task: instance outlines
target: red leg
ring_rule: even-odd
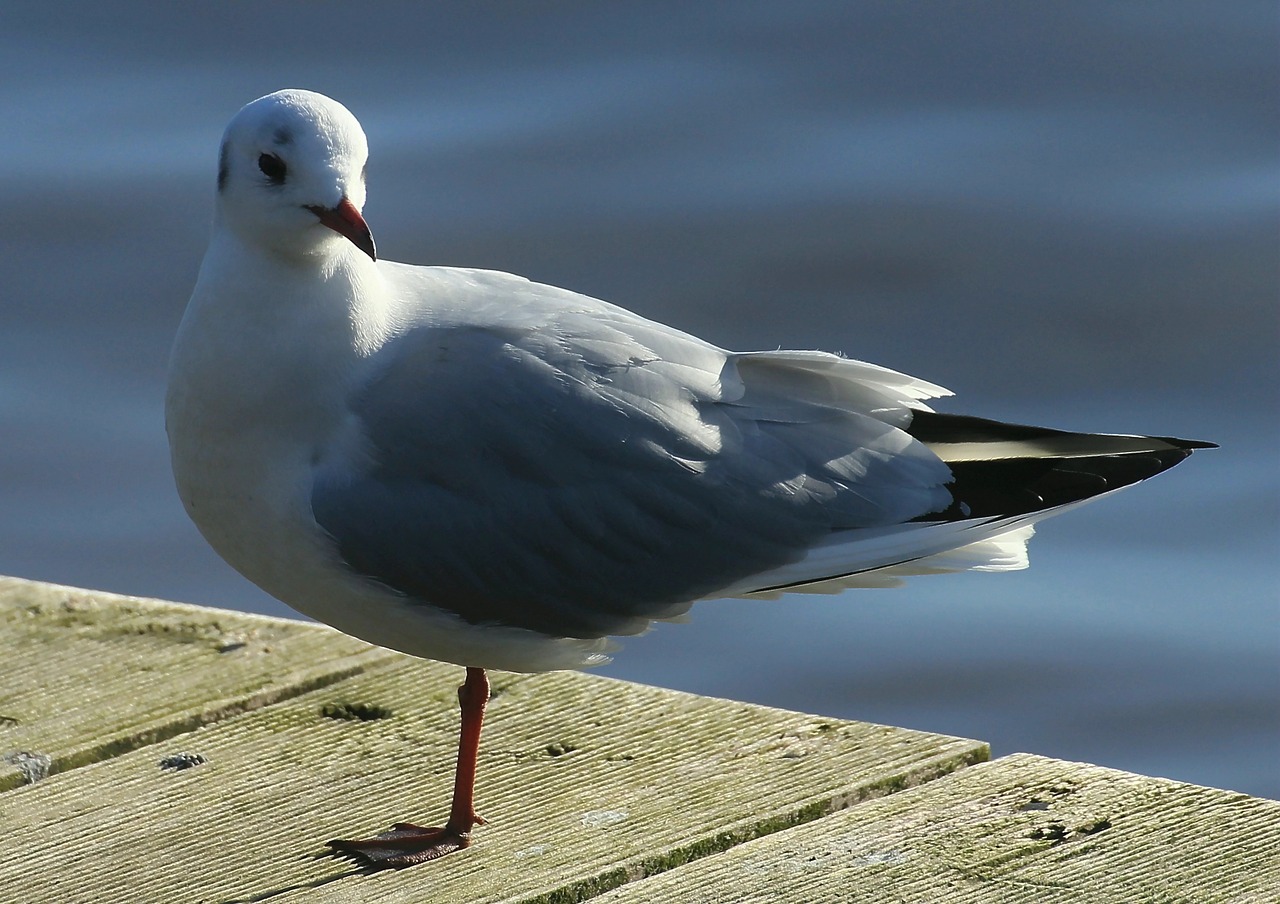
[[[461,713],[461,727],[452,803],[448,820],[443,827],[424,827],[409,823],[397,823],[389,831],[372,838],[357,840],[335,840],[327,842],[336,852],[352,856],[368,865],[379,867],[404,867],[432,860],[469,846],[471,839],[471,828],[485,823],[474,811],[474,787],[479,746],[484,714],[491,689],[484,669],[467,667],[465,683],[457,689]]]

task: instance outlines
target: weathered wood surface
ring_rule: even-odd
[[[377,832],[395,820],[434,821],[446,808],[456,736],[456,686],[462,670],[368,648],[326,628],[6,579],[0,587],[0,753],[43,752],[57,765],[47,778],[0,793],[0,902],[157,902],[272,902],[574,901],[833,812],[853,802],[901,790],[987,758],[987,746],[979,742],[680,694],[579,674],[495,675],[478,785],[478,807],[491,824],[478,830],[476,846],[447,860],[397,872],[368,873],[326,853],[324,839]]]
[[[1016,753],[734,848],[726,852],[599,896],[598,904],[840,904],[900,902],[945,902],[959,904],[1176,904],[1280,903],[1280,803],[1088,765]]]
[[[458,721],[454,691],[462,670],[374,649],[321,626],[0,578],[0,763],[0,904],[310,902],[564,902],[594,899],[602,904],[840,902],[1280,902],[1280,802],[1022,754],[983,764],[987,747],[977,742],[697,697],[571,673],[528,676],[497,674],[481,761],[478,802],[490,825],[478,830],[476,847],[443,861],[397,872],[369,873],[326,853],[325,838],[372,833],[401,818],[428,822],[444,815]]]
[[[15,787],[32,777],[60,772],[168,738],[202,725],[337,681],[394,655],[334,632],[300,622],[113,595],[0,576],[0,758],[0,791]]]

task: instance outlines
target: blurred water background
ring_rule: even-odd
[[[898,591],[853,591],[838,597],[701,604],[689,625],[667,625],[628,643],[604,673],[708,694],[986,739],[998,755],[1020,749],[1280,798],[1280,512],[1277,300],[1280,296],[1280,102],[1276,10],[1271,2],[791,2],[784,3],[336,4],[5,3],[0,48],[0,573],[274,614],[289,613],[220,563],[185,518],[171,486],[161,412],[168,350],[205,247],[219,133],[242,103],[281,87],[308,87],[342,100],[364,123],[373,151],[367,214],[385,258],[505,269],[611,300],[734,348],[827,348],[911,372],[956,390],[944,409],[1077,429],[1183,435],[1222,443],[1157,480],[1042,527],[1026,573],[917,579]]]

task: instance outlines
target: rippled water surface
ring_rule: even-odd
[[[343,100],[364,123],[373,149],[368,216],[386,258],[499,268],[595,294],[736,348],[828,348],[909,371],[957,390],[946,409],[1073,428],[1186,435],[1223,444],[1144,486],[1044,526],[1032,549],[1032,569],[1013,575],[917,579],[901,590],[850,592],[836,598],[702,604],[691,620],[627,642],[607,674],[773,705],[989,739],[998,753],[1025,750],[1280,797],[1280,614],[1277,452],[1277,272],[1280,128],[1274,8],[1269,3],[906,4],[902,3],[587,4],[573,12],[506,14],[390,4],[355,15],[350,6],[223,5],[197,12],[169,4],[9,6],[0,39],[0,277],[0,573],[279,614],[288,612],[220,564],[185,518],[170,484],[161,413],[167,351],[204,249],[219,133],[242,103],[283,86],[311,87]]]

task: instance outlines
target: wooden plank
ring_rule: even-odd
[[[118,754],[349,676],[393,655],[317,625],[0,577],[0,791]]]
[[[1145,902],[1210,904],[1280,902],[1280,802],[1090,766],[1017,753],[905,792],[870,802],[602,895],[598,904],[796,904],[850,904],[854,902],[954,902],[958,904],[1125,904]]]
[[[479,765],[478,808],[489,819],[471,850],[403,871],[369,873],[325,852],[325,839],[373,833],[402,818],[427,823],[443,816],[449,792],[457,722],[455,690],[462,670],[401,657],[342,682],[204,727],[163,743],[7,793],[0,807],[0,887],[25,904],[48,902],[292,902],[572,901],[831,811],[855,800],[900,789],[987,757],[985,744],[875,725],[833,720],[649,688],[572,672],[523,677],[498,673]],[[163,756],[198,754],[205,763],[182,771],[159,767]],[[366,721],[332,717],[344,713],[379,716]]]

